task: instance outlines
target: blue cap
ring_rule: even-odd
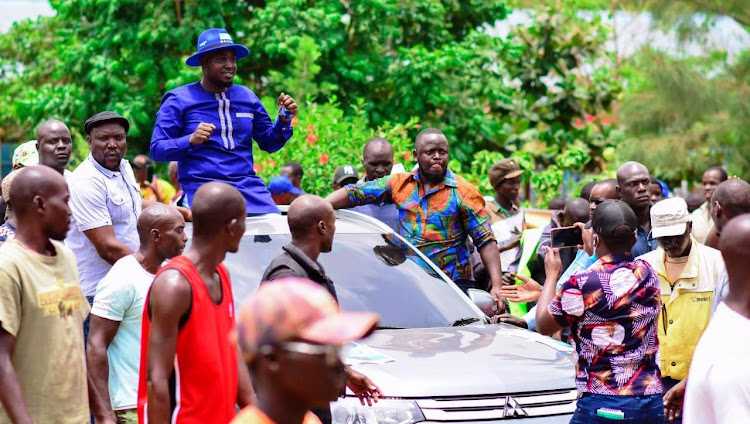
[[[236,54],[236,60],[246,57],[250,51],[243,45],[234,43],[231,37],[225,29],[217,28],[211,28],[200,34],[197,45],[197,52],[188,58],[185,63],[190,66],[200,66],[200,62],[199,58],[204,54],[218,50],[230,48],[234,49]]]
[[[280,176],[273,177],[268,184],[268,188],[271,193],[275,195],[287,193],[290,193],[295,195],[299,195],[303,194],[302,190],[294,186],[289,178],[285,175],[278,175]]]

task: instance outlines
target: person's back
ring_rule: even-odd
[[[721,302],[699,342],[694,354],[690,370],[685,397],[684,420],[685,424],[712,424],[746,422],[750,414],[750,368],[744,366],[750,347],[750,340],[747,336],[750,331],[750,281],[747,277],[750,260],[750,248],[747,241],[750,236],[750,215],[740,215],[728,223],[723,230],[720,242],[721,252],[726,262],[730,288],[726,298]]]
[[[576,385],[582,394],[571,424],[591,423],[602,419],[601,411],[606,410],[605,417],[641,424],[662,422],[664,415],[661,375],[658,362],[659,346],[657,335],[657,320],[661,305],[659,285],[656,274],[644,260],[634,258],[629,253],[635,243],[635,233],[639,223],[635,213],[625,202],[609,200],[602,203],[596,208],[591,225],[597,262],[586,270],[574,274],[557,289],[553,283],[561,268],[558,249],[545,248],[549,284],[545,284],[538,301],[536,324],[540,333],[548,335],[567,327],[571,328],[577,359]]]
[[[234,328],[233,298],[229,276],[222,264],[217,269],[221,284],[221,298],[218,303],[213,300],[206,289],[206,284],[191,261],[183,255],[173,258],[155,277],[167,271],[176,270],[182,274],[189,283],[192,295],[189,316],[180,327],[176,343],[174,376],[175,386],[170,394],[171,401],[174,406],[171,415],[175,423],[193,423],[228,422],[234,415],[234,401],[237,396],[237,356],[236,347],[227,341]],[[139,417],[143,417],[148,404],[148,391],[145,371],[148,367],[147,356],[147,343],[142,343],[138,403]],[[146,308],[143,316],[142,339],[147,341],[151,328],[151,316]],[[215,401],[209,404],[205,401],[208,393]],[[147,296],[146,305],[150,304]]]
[[[193,240],[184,255],[175,257],[157,273],[147,298],[144,311],[141,347],[140,381],[138,391],[138,416],[140,422],[159,423],[207,423],[226,424],[234,415],[236,404],[243,406],[252,402],[252,389],[247,373],[238,369],[237,346],[233,339],[235,324],[232,289],[228,273],[222,264],[228,252],[237,252],[241,240],[245,232],[245,199],[237,190],[226,184],[213,182],[203,185],[196,193],[192,207],[193,217]]]

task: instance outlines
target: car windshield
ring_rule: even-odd
[[[332,252],[320,254],[319,261],[335,285],[342,310],[376,312],[381,315],[380,328],[417,328],[450,326],[457,321],[482,318],[463,296],[443,279],[408,246],[393,235],[377,234],[336,234]],[[275,257],[283,252],[282,247],[292,242],[289,234],[274,235],[248,235],[243,238],[238,254],[228,254],[224,263],[230,271],[236,304],[238,304],[257,287],[266,268]]]

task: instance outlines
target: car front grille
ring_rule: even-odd
[[[427,421],[442,422],[458,422],[505,419],[516,419],[526,417],[537,417],[570,414],[575,411],[578,394],[576,389],[562,390],[504,395],[495,395],[464,397],[455,397],[420,399],[416,401]]]

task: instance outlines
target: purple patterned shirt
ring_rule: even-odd
[[[576,370],[576,383],[579,391],[597,394],[628,396],[653,395],[662,393],[657,330],[657,320],[661,305],[658,276],[646,262],[628,255],[611,255],[601,258],[586,270],[576,273],[557,290],[556,296],[549,305],[549,311],[560,325],[572,329],[577,359]]]

